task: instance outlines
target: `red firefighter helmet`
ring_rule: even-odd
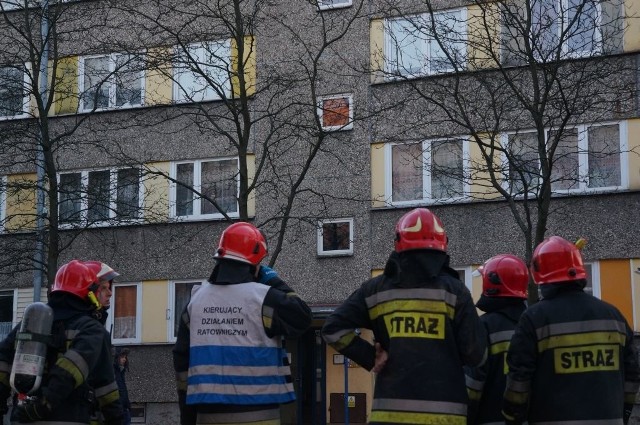
[[[97,272],[81,261],[77,260],[73,260],[68,263],[60,267],[56,274],[52,292],[58,291],[71,293],[85,300],[92,285],[98,281]]]
[[[514,297],[526,299],[529,276],[528,269],[525,263],[519,258],[510,254],[500,254],[489,259],[481,266],[477,270],[482,277],[482,295],[490,297]]]
[[[83,263],[92,269],[92,270],[96,272],[97,277],[99,280],[112,281],[116,277],[120,275],[112,268],[106,264],[98,261],[86,261]]]
[[[254,265],[258,265],[264,258],[267,254],[267,244],[262,232],[252,224],[245,222],[239,222],[231,225],[226,229],[222,233],[216,253],[214,257],[220,259],[227,259],[234,260]]]
[[[396,226],[395,249],[396,252],[401,252],[418,249],[432,249],[446,252],[448,240],[441,221],[438,217],[429,210],[425,208],[417,208],[410,211],[401,217]]]
[[[551,236],[543,241],[535,248],[532,259],[531,272],[535,283],[541,285],[559,282],[568,282],[586,279],[587,275],[584,267],[583,260],[579,248],[574,244],[558,236]]]

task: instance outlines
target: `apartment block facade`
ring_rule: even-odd
[[[326,346],[318,333],[326,316],[365,280],[382,272],[393,245],[395,223],[402,214],[417,206],[429,207],[444,221],[452,265],[477,299],[482,281],[472,273],[485,259],[502,252],[527,257],[539,233],[589,241],[583,251],[589,276],[587,291],[619,308],[635,331],[640,332],[640,94],[640,5],[631,0],[397,1],[372,0],[244,1],[214,2],[71,0],[52,2],[2,0],[0,30],[0,336],[20,321],[25,307],[35,299],[45,300],[51,269],[73,258],[103,261],[118,271],[107,325],[114,345],[130,347],[129,389],[136,423],[177,424],[177,401],[171,356],[179,318],[193,286],[209,278],[218,237],[231,220],[250,220],[266,232],[273,266],[314,311],[313,327],[302,338],[287,341],[299,400],[283,408],[283,424],[344,423],[346,391],[350,422],[366,422],[372,399],[373,375]],[[34,267],[41,271],[43,286],[34,298]],[[42,265],[34,266],[40,239],[45,253]]]

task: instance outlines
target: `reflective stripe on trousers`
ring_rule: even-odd
[[[374,399],[372,409],[370,422],[404,423],[407,424],[431,424],[454,425],[466,425],[467,406],[463,403],[436,401],[393,399]]]

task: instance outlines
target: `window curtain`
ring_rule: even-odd
[[[137,300],[137,286],[116,286],[114,296],[114,324],[113,337],[117,339],[129,339],[136,338]]]

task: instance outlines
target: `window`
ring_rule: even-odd
[[[24,3],[24,0],[3,0],[1,1],[0,2],[0,6],[2,11],[6,11],[16,9],[23,7]]]
[[[219,218],[223,217],[221,213],[211,200],[215,202],[221,210],[233,217],[238,217],[238,197],[239,185],[238,172],[239,166],[237,158],[206,160],[174,163],[171,169],[171,178],[178,182],[172,184],[171,193],[171,216],[189,219],[200,219]]]
[[[14,290],[2,290],[0,293],[0,340],[3,340],[9,333],[12,329],[14,325],[16,306],[16,298],[14,294]]]
[[[144,99],[144,64],[142,58],[132,55],[116,54],[98,56],[84,57],[80,59],[80,90],[82,94],[81,103],[81,110],[86,111],[119,108],[126,108],[134,106],[142,106]]]
[[[174,64],[174,99],[179,102],[196,102],[221,99],[230,95],[230,44],[227,40],[223,42],[204,42],[192,44],[183,49],[177,47],[177,54],[178,58]]]
[[[5,118],[17,118],[26,116],[28,108],[28,85],[27,74],[23,68],[17,67],[0,67],[0,119]]]
[[[168,320],[168,342],[175,342],[177,335],[182,312],[184,308],[190,300],[191,292],[193,286],[200,285],[203,281],[178,281],[169,283],[169,308],[167,320]]]
[[[111,329],[113,344],[124,343],[136,343],[141,341],[141,284],[114,284],[113,289],[111,314],[108,317],[107,326]]]
[[[597,298],[601,298],[600,275],[599,262],[594,262],[590,263],[585,263],[584,265],[587,275],[587,284],[585,287],[584,291],[596,297]]]
[[[319,0],[318,3],[318,8],[321,10],[333,9],[347,7],[352,5],[352,0]]]
[[[466,11],[463,9],[434,12],[432,20],[430,14],[424,14],[408,17],[389,19],[385,22],[385,50],[384,54],[385,72],[389,79],[408,78],[451,72],[465,67],[466,55],[466,40],[465,29]]]
[[[59,174],[59,218],[61,224],[99,224],[115,220],[119,222],[135,221],[141,218],[141,201],[142,197],[141,170],[137,168],[124,168],[115,170],[101,170],[66,173]]]
[[[454,269],[458,274],[460,281],[468,288],[471,293],[473,293],[473,284],[472,286],[473,278],[473,274],[470,266],[466,267],[454,267]]]
[[[506,142],[503,146],[507,146],[508,150],[507,156],[510,194],[521,195],[525,193],[535,193],[539,183],[540,172],[539,167],[538,144],[537,133],[532,132],[526,133],[516,133],[507,135]]]
[[[335,96],[328,96],[320,98],[318,105],[318,115],[321,123],[322,129],[326,131],[345,130],[349,130],[353,128],[353,99],[352,95],[337,95]]]
[[[600,21],[601,17],[600,2],[595,0],[533,0],[531,4],[531,40],[535,50],[534,54],[542,61],[555,60],[558,54],[560,58],[583,57],[598,53],[602,50],[601,41]]]
[[[25,0],[0,0],[0,11],[6,11],[18,9],[25,7]],[[41,7],[41,0],[26,0],[26,6],[31,8],[32,7]],[[65,0],[62,2],[71,1],[69,0]],[[54,1],[51,1],[50,4],[54,3]]]
[[[339,219],[323,220],[318,223],[318,255],[323,256],[330,256],[353,255],[353,219]]]
[[[564,129],[562,133],[548,129],[545,135],[548,149],[555,144],[551,177],[552,190],[556,193],[564,193],[580,191],[596,191],[621,189],[628,186],[626,163],[627,148],[626,137],[626,122],[583,125]],[[512,158],[509,164],[510,186],[513,194],[523,193],[523,180],[519,174],[521,170],[525,181],[529,184],[532,192],[537,192],[540,175],[540,164],[537,149],[537,133],[519,133],[506,136]]]
[[[387,171],[386,188],[387,198],[391,198],[393,204],[406,204],[428,202],[446,202],[463,200],[468,193],[467,171],[469,167],[468,150],[468,141],[459,139],[442,139],[410,144],[387,144]]]

